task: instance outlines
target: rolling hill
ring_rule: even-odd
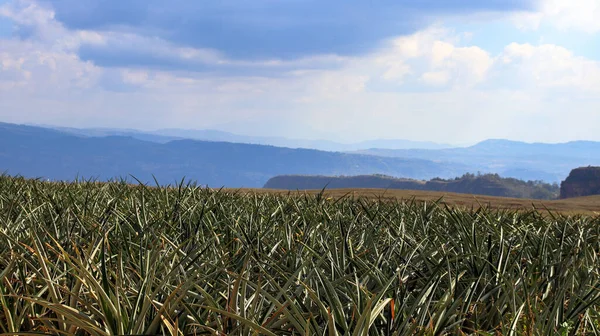
[[[529,143],[505,140],[485,140],[471,147],[431,150],[409,149],[405,150],[375,149],[361,150],[354,153],[391,157],[397,157],[428,160],[439,162],[451,162],[468,166],[471,172],[479,171],[489,173],[497,173],[506,177],[512,177],[524,180],[540,180],[557,183],[565,179],[573,168],[591,165],[600,165],[600,142],[584,141],[576,141],[556,144],[536,143]]]
[[[162,129],[151,131],[142,131],[130,129],[96,128],[77,128],[37,125],[30,125],[55,129],[64,132],[82,136],[100,137],[105,136],[127,136],[142,140],[163,143],[175,140],[186,139],[206,141],[225,142],[266,145],[281,147],[313,149],[328,151],[353,151],[371,148],[398,149],[439,149],[452,147],[451,145],[422,141],[415,141],[400,139],[383,139],[364,141],[353,143],[344,143],[327,140],[294,139],[274,136],[256,136],[240,135],[218,130]]]
[[[449,177],[466,172],[467,168],[460,165],[417,159],[390,158],[358,154],[338,153],[304,149],[294,149],[260,145],[188,140],[176,140],[163,143],[142,140],[131,137],[117,136],[89,137],[46,128],[0,123],[0,170],[9,174],[63,180],[73,180],[76,176],[101,180],[132,175],[144,182],[152,182],[154,175],[163,184],[175,183],[184,177],[212,187],[262,187],[271,176],[287,174],[355,175],[376,173],[422,179],[438,176]]]

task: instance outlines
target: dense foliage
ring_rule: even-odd
[[[67,335],[196,334],[229,335],[299,335],[526,334],[537,335],[597,333],[600,290],[600,220],[596,218],[556,216],[531,212],[450,209],[440,205],[317,196],[244,195],[239,193],[198,188],[190,184],[157,189],[120,183],[52,183],[0,176],[0,333],[25,335],[24,330]]]

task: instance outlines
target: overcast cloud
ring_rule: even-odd
[[[279,135],[354,141],[377,138],[401,138],[452,143],[472,142],[488,138],[557,142],[579,139],[600,140],[600,4],[599,0],[483,1],[382,1],[308,1],[120,1],[64,0],[58,1],[0,0],[0,121],[38,123],[80,127],[165,128],[217,128],[244,134]]]

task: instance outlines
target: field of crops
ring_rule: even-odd
[[[18,335],[41,333],[68,335],[415,335],[471,334],[484,335],[553,335],[596,334],[600,325],[600,218],[521,211],[495,210],[464,210],[428,203],[352,198],[330,198],[319,195],[236,194],[230,191],[209,190],[188,185],[160,188],[133,186],[122,183],[49,183],[0,176],[0,333]]]

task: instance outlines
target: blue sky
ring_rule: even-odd
[[[417,1],[397,0],[367,1],[267,0],[175,1],[141,0],[0,0],[0,121],[50,124],[78,127],[112,127],[146,129],[171,128],[214,128],[244,134],[329,139],[348,142],[379,138],[399,138],[455,143],[476,142],[490,137],[529,141],[559,142],[580,139],[600,140],[600,0],[433,0]]]

